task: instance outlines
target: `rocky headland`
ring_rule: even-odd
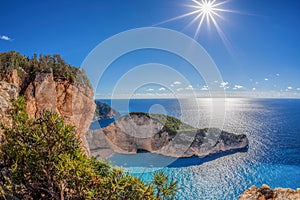
[[[112,108],[107,104],[96,100],[95,102],[96,106],[96,107],[93,119],[94,120],[108,119],[110,118],[119,117],[120,115],[120,113],[114,109]]]
[[[30,59],[16,52],[0,53],[0,118],[0,123],[7,125],[11,124],[8,113],[11,107],[11,100],[23,95],[26,99],[26,112],[31,117],[37,117],[45,110],[50,110],[58,113],[64,119],[66,123],[75,127],[76,134],[81,141],[84,148],[87,148],[86,144],[85,134],[88,129],[94,114],[95,107],[93,90],[83,72],[79,69],[71,66],[67,64],[61,59],[59,55],[49,56],[41,56],[39,59],[35,56]]]
[[[96,101],[94,104],[94,94],[88,80],[83,71],[67,64],[61,59],[59,55],[48,56],[44,56],[29,58],[16,52],[0,53],[0,123],[9,127],[12,123],[9,112],[12,107],[11,99],[15,99],[23,95],[26,99],[26,112],[31,117],[39,117],[40,113],[46,110],[56,111],[64,120],[68,124],[74,126],[77,137],[82,141],[82,147],[90,151],[91,155],[97,158],[105,158],[109,156],[113,153],[132,154],[136,154],[139,150],[144,150],[152,153],[175,157],[188,157],[197,156],[202,157],[226,151],[242,149],[248,147],[248,140],[245,134],[238,135],[214,128],[198,129],[182,122],[178,119],[172,117],[159,114],[133,113],[123,116],[106,127],[102,129],[92,130],[87,131],[92,120],[98,120],[119,117],[120,113],[113,109],[109,105]],[[264,185],[260,188],[253,186],[244,192],[238,200],[296,200],[300,199],[300,189],[295,190],[279,188],[271,189],[268,185]]]
[[[251,187],[242,194],[239,198],[239,200],[299,200],[300,198],[300,188],[296,189],[298,190],[294,190],[287,188],[278,188],[272,189],[267,185],[263,184],[261,188],[256,188],[258,187],[254,186]]]
[[[112,153],[131,154],[135,154],[140,150],[144,150],[149,152],[172,157],[188,157],[197,156],[202,157],[231,150],[243,149],[248,146],[248,140],[246,135],[237,135],[214,128],[206,129],[197,129],[189,125],[184,123],[177,119],[172,117],[159,114],[135,113],[131,113],[122,117],[108,126],[102,129],[93,130],[89,130],[86,134],[90,149],[91,154],[96,157],[107,157]]]

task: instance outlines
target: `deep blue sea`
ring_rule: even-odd
[[[117,165],[122,166],[131,173],[147,181],[156,170],[162,170],[167,174],[177,180],[180,188],[177,194],[177,199],[212,199],[225,200],[236,199],[246,189],[253,185],[260,186],[265,183],[273,187],[295,188],[300,188],[300,99],[245,99],[234,98],[225,100],[225,115],[223,127],[224,130],[238,134],[246,134],[249,139],[249,148],[242,151],[224,153],[204,158],[198,158],[172,159],[167,157],[145,153],[140,153],[132,156],[115,154],[109,159]],[[212,117],[212,99],[200,99],[193,100],[159,99],[150,99],[114,100],[99,100],[111,105],[122,114],[135,111],[158,113],[162,113],[176,117],[194,126],[201,128],[209,127]]]

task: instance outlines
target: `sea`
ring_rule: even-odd
[[[135,155],[127,155],[115,154],[108,158],[115,165],[123,167],[125,171],[146,181],[151,180],[155,172],[160,170],[179,183],[176,199],[183,200],[197,200],[205,199],[226,200],[237,199],[242,192],[253,185],[260,187],[264,183],[273,188],[278,187],[295,189],[300,188],[300,99],[262,99],[230,98],[214,100],[207,98],[198,98],[196,99],[119,99],[115,100],[107,99],[97,99],[110,105],[124,115],[130,112],[160,113],[176,117],[195,127],[202,128],[215,126],[220,126],[223,130],[237,134],[246,134],[249,140],[248,148],[237,151],[232,151],[201,158],[197,157],[177,159],[149,153],[142,151]],[[114,120],[103,120],[98,122],[103,128]]]

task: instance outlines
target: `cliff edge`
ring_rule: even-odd
[[[247,190],[240,196],[238,200],[299,200],[300,198],[300,188],[296,189],[298,190],[294,190],[287,188],[276,188],[273,190],[267,185],[262,185],[262,187],[260,188],[255,187],[257,186],[253,186]]]
[[[202,157],[226,151],[244,148],[248,146],[248,140],[246,135],[237,135],[214,128],[208,129],[197,129],[189,125],[184,123],[177,119],[172,117],[159,114],[135,113],[131,113],[122,117],[108,126],[102,129],[93,130],[89,130],[86,135],[90,148],[91,154],[96,157],[105,157],[114,152],[124,154],[135,154],[140,150],[145,150],[149,152],[172,157],[188,157],[197,156]]]
[[[120,115],[120,113],[114,109],[109,106],[108,104],[95,100],[96,107],[94,116],[93,120],[110,119],[115,117],[119,117]]]
[[[7,112],[11,107],[10,100],[21,95],[25,96],[27,102],[26,107],[27,114],[31,117],[37,117],[45,110],[50,110],[59,114],[64,119],[66,123],[75,127],[75,131],[85,148],[88,150],[85,135],[85,133],[88,129],[94,114],[95,107],[93,91],[84,73],[79,69],[71,66],[67,64],[61,59],[59,55],[49,56],[44,56],[29,58],[21,55],[17,52],[9,52],[5,53],[0,53],[0,100],[1,104],[0,115],[1,117],[0,122],[7,124],[11,123]]]

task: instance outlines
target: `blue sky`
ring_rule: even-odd
[[[299,96],[300,90],[300,1],[296,0],[231,0],[220,6],[224,9],[233,10],[240,13],[220,13],[225,19],[215,18],[230,42],[230,48],[224,44],[213,25],[209,30],[204,23],[200,30],[199,37],[195,39],[204,47],[216,64],[225,83],[217,83],[226,88],[227,93],[244,93],[248,95],[283,96]],[[43,54],[60,54],[68,63],[79,67],[87,55],[100,43],[110,37],[123,31],[135,28],[152,26],[169,19],[190,12],[191,8],[185,5],[192,4],[192,0],[116,0],[60,1],[56,0],[50,1],[5,1],[1,0],[0,15],[0,52],[15,50],[31,57],[34,53]],[[166,52],[151,50],[146,50],[131,53],[115,61],[102,79],[96,92],[104,96],[110,94],[113,87],[122,76],[135,66],[151,62],[160,63],[170,66],[179,71],[189,82],[185,83],[164,74],[156,75],[160,79],[166,79],[165,85],[142,85],[135,93],[162,94],[168,93],[169,89],[179,93],[192,89],[200,93],[206,91],[206,84],[201,77],[196,76],[191,66],[183,60]],[[159,25],[158,26],[179,31],[191,37],[195,34],[199,20],[189,27],[185,28],[196,16],[190,16]],[[129,83],[121,88],[124,92],[127,87],[131,87]]]

